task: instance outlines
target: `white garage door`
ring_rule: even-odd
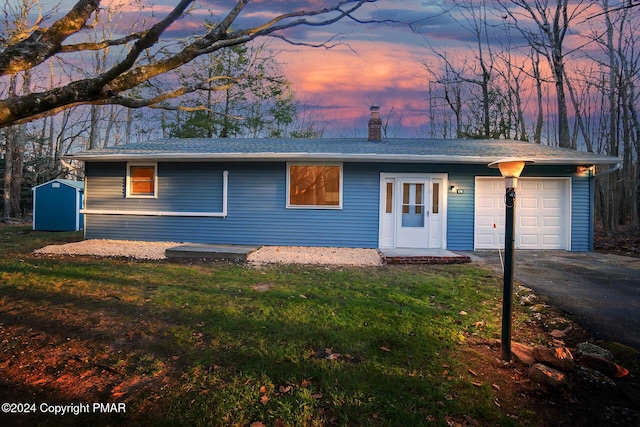
[[[519,178],[516,201],[516,228],[515,247],[521,249],[557,249],[570,250],[570,178]],[[475,249],[495,249],[504,246],[505,207],[504,200],[505,190],[503,178],[485,178],[477,177],[476,182],[475,215]]]

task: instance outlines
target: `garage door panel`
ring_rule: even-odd
[[[495,180],[488,179],[486,180],[481,180],[476,182],[476,188],[479,190],[493,190],[498,189],[499,183]],[[500,188],[504,188],[504,183],[502,183],[502,187]]]
[[[523,216],[525,217],[521,217],[519,223],[520,227],[531,227],[538,228],[539,226],[539,218],[536,216]]]
[[[554,234],[554,235],[545,234],[544,236],[543,234],[543,244],[547,247],[556,247],[561,244],[561,242],[558,235]]]
[[[482,198],[484,199],[478,201],[478,207],[483,208],[496,208],[500,205],[499,204],[495,199],[489,198]]]
[[[560,209],[562,205],[562,202],[560,198],[545,198],[544,200],[543,198],[543,203],[542,208],[545,209]]]
[[[539,190],[540,182],[535,180],[526,180],[522,179],[518,181],[518,190],[521,191],[526,191],[528,190],[537,191]]]
[[[477,223],[480,227],[484,227],[491,228],[494,226],[492,225],[496,223],[496,218],[492,216],[483,216],[478,218]]]
[[[555,191],[559,193],[563,193],[565,184],[563,181],[559,180],[547,180],[543,181],[538,181],[542,184],[540,189],[546,192],[550,192]]]
[[[553,217],[549,216],[545,216],[544,218],[543,216],[543,227],[548,228],[560,228],[561,226],[561,218],[557,216]]]
[[[483,245],[491,247],[495,247],[497,238],[493,235],[482,234],[482,235],[477,236],[478,244]]]
[[[519,246],[523,248],[528,248],[537,247],[539,243],[539,236],[535,234],[521,234],[519,241],[521,241],[520,242]]]
[[[516,248],[527,249],[570,249],[569,238],[570,213],[569,208],[570,199],[568,180],[560,178],[519,178],[516,202]],[[504,180],[500,178],[494,179],[486,179],[478,178],[476,182],[475,229],[476,234],[475,241],[475,249],[493,249],[504,246],[504,225],[505,221],[504,190]],[[497,224],[497,230],[493,229],[493,223]]]
[[[538,209],[539,207],[539,199],[534,197],[520,197],[520,202],[518,206],[525,209]]]

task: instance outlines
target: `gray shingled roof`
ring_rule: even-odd
[[[102,148],[66,155],[65,158],[89,161],[169,160],[174,161],[223,160],[311,160],[380,162],[399,161],[405,162],[485,164],[502,158],[519,157],[535,160],[539,164],[614,164],[620,162],[618,158],[591,153],[510,140],[419,139],[388,139],[377,142],[372,142],[358,138],[331,139],[169,139]]]

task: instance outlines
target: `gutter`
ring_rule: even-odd
[[[606,170],[599,172],[597,172],[594,176],[594,178],[596,178],[610,174],[620,169],[622,165],[622,162],[618,162],[612,167]]]
[[[495,161],[495,156],[436,155],[432,154],[425,155],[415,154],[384,154],[364,153],[360,154],[295,152],[283,153],[265,152],[261,153],[162,153],[158,154],[138,153],[121,153],[85,155],[65,155],[65,159],[102,162],[129,161],[171,161],[178,162],[201,161],[335,161],[372,162],[438,163],[457,164],[487,164]],[[588,158],[544,157],[528,156],[536,161],[536,165],[599,164],[611,164],[611,160],[619,160],[615,158],[600,157]]]

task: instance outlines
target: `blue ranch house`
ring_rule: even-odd
[[[593,243],[594,176],[617,166],[619,158],[510,140],[388,139],[380,139],[374,113],[367,138],[327,139],[174,139],[102,148],[68,155],[67,159],[85,161],[84,233],[87,239],[114,239],[222,244],[324,246],[390,249],[405,248],[463,250],[495,249],[504,243],[504,178],[486,165],[501,158],[520,157],[534,160],[535,164],[526,167],[518,183],[516,238],[516,248],[591,251]]]

